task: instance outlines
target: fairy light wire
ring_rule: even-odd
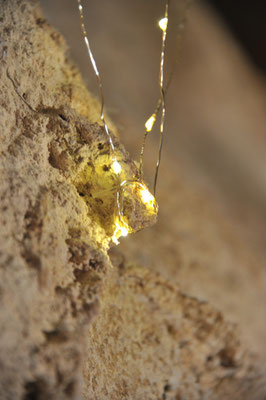
[[[154,184],[153,191],[155,197],[159,169],[161,160],[162,149],[164,136],[164,128],[166,109],[165,101],[164,78],[164,64],[165,58],[166,38],[167,34],[168,18],[169,0],[166,0],[165,11],[164,19],[160,20],[159,25],[162,30],[162,41],[160,61],[159,85],[160,91],[161,108],[162,108],[161,114],[160,127],[160,136],[158,156],[154,180]]]
[[[173,73],[173,68],[165,88],[164,87],[164,67],[165,55],[166,39],[168,24],[168,20],[169,0],[166,0],[165,11],[164,17],[160,20],[158,24],[162,31],[162,41],[160,59],[159,81],[160,97],[156,107],[153,113],[145,123],[145,132],[143,137],[140,155],[139,166],[139,171],[138,176],[139,180],[143,180],[143,163],[146,141],[148,133],[152,131],[154,125],[157,119],[158,114],[162,106],[161,120],[160,123],[160,140],[159,145],[158,156],[154,181],[154,195],[155,197],[159,167],[160,165],[163,142],[164,125],[166,109],[165,104],[165,96],[171,81]]]
[[[160,60],[160,69],[159,78],[160,98],[154,112],[145,125],[146,131],[143,140],[141,151],[139,172],[137,180],[125,180],[119,183],[119,188],[116,193],[117,215],[119,222],[115,221],[115,230],[112,238],[114,242],[118,244],[117,235],[126,236],[131,229],[124,216],[123,209],[123,193],[126,186],[133,183],[140,192],[143,202],[148,204],[154,208],[156,205],[155,197],[156,187],[163,143],[164,125],[166,109],[165,104],[165,90],[167,90],[168,85],[164,89],[164,71],[165,49],[167,32],[169,0],[166,0],[165,12],[164,17],[159,21],[159,25],[162,30],[162,42]],[[159,149],[154,182],[154,197],[150,193],[142,183],[143,173],[143,159],[146,139],[147,135],[152,129],[161,108],[160,135]],[[121,166],[118,162],[116,157],[114,144],[107,125],[104,114],[104,98],[101,78],[90,44],[84,22],[84,18],[82,0],[77,0],[80,18],[81,28],[85,44],[87,48],[89,58],[97,80],[100,102],[100,118],[102,122],[110,145],[112,160],[113,161],[112,166],[114,173],[120,176]]]
[[[99,94],[101,107],[100,112],[100,117],[103,123],[105,131],[109,141],[112,154],[114,162],[116,163],[117,161],[115,154],[114,155],[115,149],[114,144],[107,125],[104,115],[104,99],[103,92],[102,83],[99,71],[92,51],[91,48],[84,22],[84,18],[82,1],[81,0],[77,0],[80,18],[81,29],[91,63],[92,66],[97,79],[98,87]]]
[[[104,99],[103,92],[102,83],[100,75],[90,44],[84,22],[83,6],[81,0],[77,0],[80,18],[81,29],[83,36],[87,49],[90,61],[97,79],[99,95],[101,107],[100,110],[100,118],[103,123],[106,134],[108,138],[111,150],[112,156],[112,168],[115,174],[120,175],[122,168],[118,161],[115,153],[115,149],[114,144],[107,125],[104,115]],[[129,231],[129,227],[123,215],[122,198],[123,187],[128,181],[124,181],[119,183],[119,188],[116,193],[116,203],[117,207],[118,219],[119,223],[115,222],[115,230],[112,239],[114,243],[118,244],[118,240],[116,235],[126,236]]]
[[[158,115],[161,108],[162,102],[162,97],[160,96],[155,109],[152,115],[148,119],[145,124],[145,132],[143,136],[142,144],[141,148],[139,164],[139,170],[138,174],[139,180],[143,180],[143,162],[147,136],[152,130],[157,120]],[[177,54],[179,54],[181,45],[181,40],[182,32],[187,21],[187,15],[188,11],[194,0],[185,0],[185,10],[184,15],[178,25],[177,40]],[[179,62],[179,57],[175,58],[168,78],[164,88],[164,99],[171,83],[176,67]],[[158,178],[158,173],[159,165],[157,168],[157,176]],[[165,16],[162,20],[166,21]],[[160,148],[162,148],[162,144],[161,142]],[[157,182],[157,177],[155,181]],[[160,166],[160,159],[159,164]],[[156,189],[156,182],[155,187]],[[169,2],[168,5],[169,8]]]

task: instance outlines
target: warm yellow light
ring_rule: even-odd
[[[168,19],[169,18],[165,17],[161,19],[158,24],[161,30],[164,32],[167,30],[168,20]]]
[[[149,190],[144,187],[146,186],[141,186],[139,190],[139,191],[142,201],[147,207],[152,208],[154,209],[156,206],[156,201],[154,197],[149,191]]]
[[[112,240],[114,244],[115,243],[117,246],[119,244],[119,240],[117,238],[115,234],[112,236]]]
[[[115,174],[119,174],[121,172],[122,168],[120,164],[119,164],[117,160],[115,160],[112,165],[112,168],[115,173]]]
[[[129,227],[127,223],[123,217],[119,218],[117,217],[115,221],[115,229],[112,238],[112,240],[117,246],[119,243],[118,239],[122,236],[125,237],[128,235],[129,231]]]
[[[146,131],[149,132],[151,131],[156,120],[156,115],[154,114],[146,121],[145,125]]]
[[[121,236],[126,237],[128,234],[128,229],[126,227],[122,226],[120,228]]]

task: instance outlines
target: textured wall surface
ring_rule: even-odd
[[[44,20],[36,3],[32,1],[10,0],[1,2],[2,13],[0,21],[0,118],[1,122],[0,151],[0,392],[1,399],[178,399],[264,399],[264,368],[252,354],[253,350],[248,341],[243,341],[237,327],[206,301],[191,296],[185,280],[178,282],[173,265],[181,266],[180,260],[190,260],[189,265],[195,269],[211,263],[239,272],[243,259],[250,253],[241,249],[229,225],[221,231],[222,215],[216,220],[210,212],[210,230],[206,240],[197,241],[199,227],[207,223],[202,205],[209,201],[200,193],[192,194],[180,180],[178,189],[185,204],[191,204],[193,218],[188,221],[186,212],[180,212],[179,236],[183,242],[175,242],[173,228],[149,231],[151,251],[156,255],[156,250],[165,239],[169,245],[169,255],[158,259],[168,273],[164,277],[142,249],[146,239],[141,243],[128,236],[123,247],[114,249],[109,259],[110,232],[103,222],[110,217],[105,200],[89,201],[94,191],[95,175],[87,182],[86,193],[80,192],[81,176],[88,165],[98,171],[99,161],[106,154],[107,141],[102,128],[97,123],[99,108],[96,102],[87,91],[77,70],[69,60],[67,48],[63,38]],[[119,142],[114,136],[117,153],[127,174],[133,174],[136,168]],[[172,197],[169,209],[176,210],[177,205]],[[260,287],[257,295],[262,297],[264,277]],[[230,288],[221,286],[225,297]],[[114,179],[105,167],[107,179]],[[192,273],[184,270],[184,275],[190,279]],[[180,250],[180,259],[174,251],[175,246]],[[241,331],[246,329],[242,318]]]

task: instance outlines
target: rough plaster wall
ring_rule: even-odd
[[[261,376],[251,366],[249,357],[246,357],[244,349],[240,343],[236,326],[225,322],[224,317],[206,302],[198,300],[182,292],[179,288],[153,271],[123,263],[123,258],[118,257],[112,261],[120,269],[110,279],[105,288],[101,302],[101,313],[90,329],[89,336],[89,355],[85,370],[85,382],[84,397],[91,399],[107,398],[112,399],[207,399],[259,399],[263,392],[260,387]]]
[[[83,147],[93,159],[93,149],[88,147],[87,142],[105,140],[104,132],[67,109],[66,105],[74,105],[80,111],[94,112],[95,108],[93,101],[82,85],[76,70],[66,59],[66,47],[62,38],[42,19],[34,2],[11,1],[2,3],[3,16],[1,24],[1,171],[0,253],[1,259],[1,370],[0,397],[9,399],[24,398],[72,398],[80,391],[81,367],[88,324],[98,308],[97,290],[103,271],[108,268],[109,263],[106,253],[106,236],[102,228],[95,224],[84,202],[79,196],[74,185],[70,183],[69,177],[74,177]],[[75,93],[79,89],[83,94],[83,105],[75,101]],[[87,279],[82,281],[78,274],[79,269],[87,272]],[[87,135],[78,139],[77,127]],[[74,140],[71,151],[65,151]]]
[[[260,383],[261,370],[239,342],[237,330],[209,305],[181,292],[175,284],[171,284],[157,273],[128,264],[119,254],[111,263],[106,252],[108,245],[106,234],[92,210],[79,195],[73,182],[85,160],[97,161],[99,154],[97,143],[106,140],[101,128],[94,124],[98,114],[98,106],[86,90],[77,71],[68,60],[66,46],[61,36],[44,21],[36,4],[30,1],[11,0],[2,2],[0,62],[1,85],[0,104],[1,132],[0,183],[0,328],[0,399],[52,399],[81,398],[82,391],[85,399],[117,399],[218,398],[264,398]],[[134,168],[123,148],[117,150],[130,170]],[[90,322],[97,313],[98,317],[89,329]],[[199,252],[195,257],[202,258]]]

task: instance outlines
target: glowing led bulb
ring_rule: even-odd
[[[127,223],[124,219],[122,220],[118,218],[116,218],[115,223],[115,229],[112,238],[112,240],[117,246],[119,243],[118,239],[122,236],[125,237],[128,235],[129,231],[129,227]]]
[[[119,240],[117,238],[115,234],[112,236],[112,240],[114,244],[115,243],[117,246],[119,244]]]
[[[128,234],[128,229],[126,227],[122,226],[121,225],[120,230],[121,236],[126,237]]]
[[[165,17],[161,19],[158,24],[161,30],[164,32],[167,30],[168,20],[168,19],[169,18]]]
[[[115,174],[119,174],[121,172],[122,168],[120,164],[119,164],[117,160],[115,160],[112,165],[112,168],[115,173]]]
[[[147,189],[143,186],[141,186],[141,188],[139,190],[142,201],[147,207],[154,208],[156,205],[156,201],[154,197],[149,191],[148,189]]]
[[[156,120],[156,115],[154,114],[146,121],[145,125],[146,131],[149,132],[151,131]]]

